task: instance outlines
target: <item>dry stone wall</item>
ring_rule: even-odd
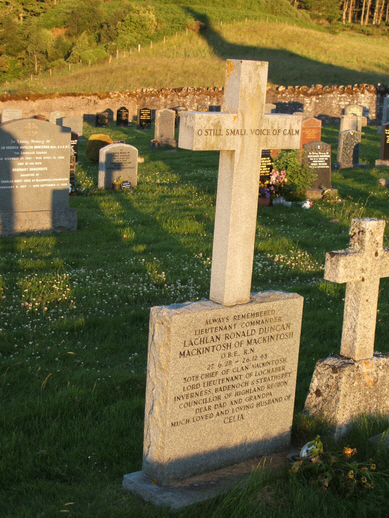
[[[136,116],[138,108],[147,107],[153,110],[177,106],[182,106],[190,110],[196,110],[198,105],[202,104],[211,105],[221,105],[223,96],[223,87],[199,88],[186,87],[174,89],[168,88],[156,89],[144,88],[129,92],[88,93],[76,94],[49,94],[17,95],[6,94],[0,96],[0,111],[6,108],[21,109],[24,118],[37,114],[48,116],[51,111],[62,111],[68,116],[77,116],[92,115],[107,110],[111,110],[116,118],[116,111],[122,106],[127,107],[131,119]],[[384,96],[389,94],[389,86],[361,84],[362,85],[332,86],[325,86],[321,85],[294,87],[276,86],[267,89],[266,102],[276,104],[276,113],[286,113],[303,112],[312,117],[316,117],[322,120],[324,124],[337,124],[345,106],[349,104],[358,104],[364,106],[364,115],[369,116],[369,124],[380,124],[381,120],[383,100]]]

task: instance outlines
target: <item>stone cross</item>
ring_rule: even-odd
[[[300,145],[301,117],[292,115],[264,114],[267,80],[268,63],[256,61],[226,60],[226,83],[222,113],[196,112],[181,112],[179,139],[179,147],[192,150],[220,150],[211,278],[210,299],[224,305],[234,305],[248,302],[250,297],[258,199],[258,187],[262,149],[298,149]]]
[[[357,360],[372,358],[374,354],[374,344],[380,277],[389,277],[389,248],[382,246],[385,225],[385,221],[373,219],[352,219],[350,233],[350,247],[345,250],[330,252],[326,254],[325,271],[324,279],[341,284],[347,281],[342,338],[340,355]]]

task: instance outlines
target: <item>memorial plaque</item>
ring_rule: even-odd
[[[270,180],[270,174],[273,169],[273,159],[271,155],[271,150],[262,150],[261,160],[260,171],[260,181],[263,183]]]
[[[18,109],[6,108],[2,110],[1,115],[1,122],[3,123],[14,120],[21,119],[22,117],[22,110]]]
[[[1,235],[8,235],[18,232],[52,230],[75,230],[77,223],[77,214],[75,209],[68,209],[69,197],[69,180],[70,146],[71,134],[70,129],[57,126],[50,123],[34,119],[23,119],[16,121],[8,122],[1,126],[0,133],[0,200]]]
[[[96,127],[109,127],[109,116],[107,112],[96,113],[96,121],[95,123]]]
[[[83,119],[82,117],[72,116],[68,116],[70,117],[66,117],[62,118],[60,125],[70,128],[72,132],[77,133],[79,137],[81,137],[83,133]]]
[[[140,129],[150,129],[151,125],[152,118],[151,113],[151,109],[145,107],[138,110],[137,117],[137,128]]]
[[[129,110],[123,106],[117,110],[116,119],[116,125],[119,127],[127,127],[129,122]]]
[[[138,150],[133,146],[125,144],[117,144],[113,143],[100,149],[99,156],[99,165],[98,188],[105,189],[109,189],[117,178],[121,177],[123,181],[130,181],[132,187],[137,185]]]
[[[283,450],[289,445],[293,413],[303,299],[300,295],[281,292],[268,292],[253,295],[249,304],[227,307],[208,301],[152,308],[150,319],[150,338],[145,416],[145,434],[143,472],[162,485],[196,474],[239,462],[260,455]]]
[[[321,141],[321,133],[322,121],[318,119],[314,118],[307,118],[302,120],[301,137],[301,143],[300,150],[302,150],[304,145],[310,142],[317,142]]]
[[[318,189],[331,189],[332,186],[331,181],[331,145],[324,142],[319,141],[317,142],[312,142],[305,144],[303,148],[304,154],[304,162],[316,172],[317,178],[309,188],[313,190]]]

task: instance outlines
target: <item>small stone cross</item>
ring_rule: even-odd
[[[374,354],[374,343],[380,278],[389,276],[389,248],[383,246],[383,235],[386,221],[373,219],[352,219],[350,233],[350,247],[345,250],[326,253],[325,272],[324,278],[329,281],[340,283],[347,282],[344,313],[342,338],[340,355],[357,360],[372,358]]]
[[[226,82],[224,100],[221,113],[193,112],[182,112],[181,116],[178,146],[185,149],[196,150],[220,150],[211,278],[210,299],[224,305],[232,305],[246,303],[250,298],[258,199],[258,191],[261,156],[262,149],[299,149],[301,132],[301,117],[292,115],[264,114],[267,80],[268,63],[256,61],[226,60]]]

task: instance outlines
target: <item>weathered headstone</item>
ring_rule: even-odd
[[[127,127],[129,122],[129,110],[123,106],[117,110],[116,119],[116,125],[119,127]]]
[[[181,114],[179,147],[193,150],[220,150],[219,170],[211,281],[211,300],[152,308],[150,323],[143,466],[142,472],[125,475],[123,487],[137,492],[145,498],[177,508],[184,503],[177,502],[175,490],[170,485],[177,480],[287,448],[290,440],[302,310],[302,296],[280,292],[250,294],[256,222],[259,173],[262,148],[299,148],[301,119],[291,115],[264,115],[268,63],[228,59],[223,113],[185,112]],[[190,498],[204,499],[201,495],[194,496],[190,491]],[[165,485],[169,486],[164,495],[160,496]],[[181,488],[177,499],[183,499]]]
[[[316,366],[304,410],[310,414],[324,416],[335,428],[335,435],[339,437],[345,433],[354,419],[363,414],[389,414],[388,384],[389,366],[389,356],[374,352],[374,345],[380,278],[389,276],[389,249],[383,246],[385,221],[372,219],[352,219],[350,231],[350,248],[326,254],[325,279],[332,282],[347,283],[346,292],[340,357],[330,357],[319,361]]]
[[[208,105],[206,104],[199,104],[197,107],[197,111],[203,112],[207,112],[208,110]]]
[[[140,109],[139,109],[137,113],[137,128],[140,129],[148,129],[151,127],[151,123],[152,119],[151,109],[145,107]]]
[[[362,128],[368,124],[368,120],[366,116],[364,116],[364,107],[361,105],[354,104],[350,105],[347,105],[344,109],[344,113],[345,115],[352,114],[356,115],[358,120],[357,125],[357,131],[362,131]]]
[[[49,119],[48,119],[50,123],[59,124],[57,125],[62,125],[62,120],[65,116],[65,113],[61,111],[53,111],[49,113]]]
[[[340,121],[340,132],[345,131],[361,131],[361,129],[358,129],[358,118],[356,114],[350,113],[352,114],[342,115]]]
[[[314,118],[303,118],[302,121],[300,150],[303,150],[304,145],[310,142],[316,142],[321,141],[321,133],[322,121],[318,119]]]
[[[380,159],[375,161],[375,167],[385,167],[389,166],[389,123],[382,125],[381,130],[380,155]]]
[[[317,178],[307,190],[306,194],[308,198],[320,198],[324,190],[331,189],[332,186],[331,181],[331,145],[321,141],[316,142],[310,142],[304,145],[303,150],[304,154],[303,159],[306,164],[316,172]]]
[[[22,117],[22,111],[21,109],[9,108],[4,108],[1,113],[1,123],[3,123],[14,120],[21,119]]]
[[[168,145],[176,147],[177,143],[175,139],[175,125],[176,111],[168,109],[161,110],[156,110],[155,125],[154,141],[156,141],[158,145],[163,146]]]
[[[175,106],[177,107],[172,107],[171,110],[174,110],[175,114],[175,126],[178,127],[179,127],[180,122],[180,118],[181,112],[186,111],[188,109],[182,106]]]
[[[361,133],[356,131],[343,131],[339,133],[337,153],[337,165],[339,169],[343,169],[357,167],[359,164],[359,157],[361,137]]]
[[[109,116],[107,112],[100,112],[102,113],[97,113],[96,116],[95,126],[98,127],[109,127]]]
[[[131,182],[131,186],[135,187],[137,183],[138,150],[133,146],[125,144],[111,144],[100,149],[99,156],[99,164],[98,187],[102,189],[106,189],[111,188],[112,184],[117,178],[121,177],[123,181],[127,181]]]
[[[6,123],[0,127],[0,193],[0,235],[4,236],[22,232],[30,232],[76,230],[77,224],[77,211],[69,208],[70,130],[43,121],[32,119],[22,119]]]
[[[66,127],[70,128],[72,132],[77,133],[79,137],[81,137],[83,133],[83,118],[81,117],[73,116],[69,116],[67,117],[63,117],[60,124],[64,127]]]

